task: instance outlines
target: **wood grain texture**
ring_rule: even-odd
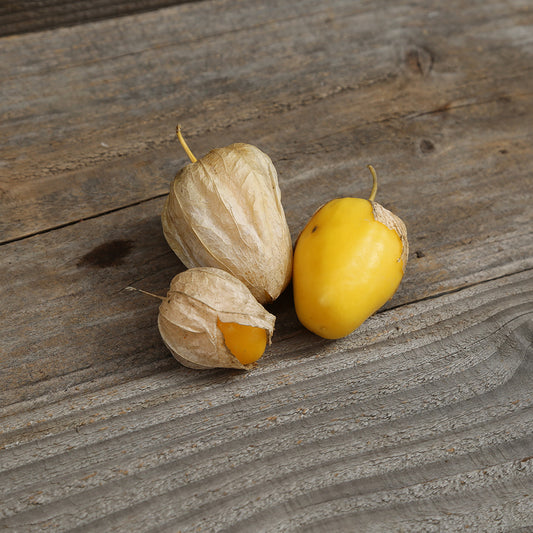
[[[280,171],[282,191],[289,199],[287,216],[296,234],[313,208],[336,194],[368,194],[367,162],[376,165],[382,181],[381,199],[406,215],[413,200],[423,208],[408,223],[420,222],[428,202],[454,214],[455,224],[468,224],[467,233],[477,240],[521,224],[525,202],[532,201],[526,179],[532,164],[530,151],[533,98],[531,91],[531,45],[527,35],[533,16],[524,2],[476,2],[465,8],[462,2],[391,6],[386,2],[323,2],[309,0],[292,5],[277,1],[264,6],[249,1],[232,8],[229,1],[188,4],[138,16],[115,19],[96,24],[4,39],[0,51],[0,135],[8,141],[0,146],[2,210],[0,237],[5,242],[168,193],[169,181],[186,160],[173,135],[178,120],[198,155],[213,147],[243,140],[259,146],[272,156]],[[507,195],[502,199],[500,184],[504,172],[508,183]],[[495,217],[509,223],[488,229]],[[313,194],[303,193],[302,179]]]
[[[360,530],[440,531],[445,528],[504,531],[533,525],[532,507],[533,353],[533,277],[529,271],[429,300],[390,310],[367,321],[358,334],[336,342],[321,341],[305,332],[277,340],[257,368],[251,372],[193,371],[163,360],[147,374],[123,357],[113,377],[124,376],[124,383],[103,374],[87,387],[57,387],[43,404],[35,403],[21,411],[3,408],[1,512],[0,524],[8,529],[120,531],[214,531]]]
[[[0,37],[38,31],[50,30],[55,28],[75,25],[159,9],[164,7],[198,0],[119,0],[112,2],[105,0],[19,0],[15,1],[5,1],[0,4]]]
[[[5,314],[3,321],[4,334],[0,340],[0,368],[3,386],[0,392],[0,405],[12,405],[17,409],[25,409],[25,402],[47,402],[49,393],[58,394],[72,386],[92,386],[93,380],[106,376],[112,380],[121,380],[143,368],[149,373],[160,364],[168,364],[168,354],[160,340],[156,325],[158,300],[135,296],[123,289],[131,285],[164,296],[173,276],[185,268],[168,247],[162,233],[160,215],[164,199],[157,199],[113,213],[5,245],[0,260],[0,296]],[[443,286],[450,290],[473,283],[475,279],[501,276],[517,270],[533,269],[533,243],[519,233],[505,242],[497,240],[472,244],[464,251],[454,251],[453,257],[447,258],[446,277],[434,267],[447,253],[428,250],[424,257],[410,259],[402,285],[386,307],[395,307],[442,293]],[[268,308],[277,316],[275,338],[290,336],[302,331],[294,313],[290,287],[280,299]],[[497,249],[516,248],[515,263],[502,262]]]
[[[313,531],[533,531],[533,253],[531,169],[533,165],[532,10],[529,1],[413,2],[304,0],[298,3],[206,0],[139,15],[0,39],[0,427],[0,529],[16,532],[37,531]],[[158,300],[124,290],[129,285],[163,295],[172,277],[184,268],[163,239],[159,214],[171,179],[186,160],[173,134],[179,120],[195,154],[239,140],[256,144],[271,156],[279,172],[283,200],[293,240],[317,207],[337,195],[369,196],[371,183],[366,164],[373,163],[381,180],[377,200],[407,222],[411,253],[404,280],[393,299],[351,335],[334,343],[306,332],[295,316],[290,288],[268,308],[278,317],[272,346],[252,371],[195,371],[180,366],[164,347],[156,328]]]

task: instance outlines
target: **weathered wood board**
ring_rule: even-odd
[[[0,362],[3,373],[3,388],[0,392],[1,404],[17,404],[21,401],[48,401],[48,393],[81,384],[90,385],[95,378],[124,379],[122,372],[135,374],[145,368],[147,373],[159,364],[169,364],[168,352],[159,338],[156,323],[159,300],[126,292],[124,287],[133,286],[164,296],[173,276],[184,268],[163,239],[159,214],[164,200],[158,199],[6,245],[0,263],[3,280],[0,298],[8,311],[3,320],[2,356]],[[426,298],[439,291],[449,291],[470,284],[482,275],[497,277],[511,274],[514,270],[530,270],[533,266],[533,242],[518,234],[504,241],[489,242],[454,251],[454,258],[447,258],[448,249],[430,250],[421,258],[412,258],[402,285],[387,307],[396,306]],[[277,318],[275,339],[304,334],[295,316],[289,288],[279,301],[270,306]],[[498,262],[497,248],[516,247],[515,263]],[[478,257],[494,248],[495,259],[487,259],[483,269]],[[439,263],[446,265],[446,272],[436,270]]]
[[[190,1],[198,2],[202,0],[142,0],[126,1],[118,0],[111,2],[107,0],[41,0],[37,2],[30,0],[22,0],[17,2],[3,2],[0,6],[0,36],[5,36],[75,25],[110,18],[149,11],[172,5],[180,4]]]
[[[412,228],[421,227],[429,202],[435,210],[444,196],[455,223],[472,221],[468,231],[494,233],[486,225],[514,208],[514,223],[522,207],[513,203],[518,193],[527,194],[526,180],[532,163],[530,150],[533,97],[531,91],[531,43],[526,29],[533,19],[527,5],[478,1],[465,11],[462,1],[414,9],[410,3],[391,7],[339,1],[326,8],[322,2],[308,0],[295,6],[281,2],[260,6],[254,2],[232,9],[231,2],[189,4],[172,9],[85,26],[4,39],[0,51],[0,135],[8,141],[0,145],[2,210],[0,236],[4,242],[168,193],[169,181],[186,160],[173,135],[179,120],[198,155],[213,147],[241,140],[260,146],[276,161],[291,225],[298,232],[310,209],[337,194],[367,194],[369,181],[365,168],[370,162],[379,170],[382,186],[381,198],[407,217],[414,206]],[[501,182],[505,174],[507,195],[502,195]]]
[[[530,1],[429,2],[303,1],[293,4],[205,0],[147,13],[36,33],[0,38],[0,444],[0,527],[9,531],[464,531],[527,531],[533,529],[533,70],[533,11]],[[365,165],[372,162],[380,177],[378,200],[406,220],[412,253],[404,281],[394,298],[354,334],[333,343],[314,336],[297,323],[290,288],[269,309],[278,316],[272,345],[253,371],[192,371],[175,362],[160,340],[156,325],[158,300],[124,290],[129,285],[164,295],[172,277],[184,268],[163,239],[159,216],[172,176],[187,161],[173,134],[179,120],[196,155],[237,140],[256,144],[271,156],[276,166],[293,241],[316,208],[336,195],[369,196],[371,181]],[[131,8],[118,2],[105,13],[118,15]],[[102,6],[97,2],[85,14],[93,17]],[[0,9],[0,30],[9,17]]]
[[[88,531],[195,530],[267,531],[288,530],[436,531],[445,529],[502,530],[533,526],[532,397],[533,280],[531,270],[432,299],[392,309],[369,320],[356,335],[334,342],[319,341],[305,332],[277,340],[258,368],[247,373],[220,371],[199,372],[186,369],[159,354],[159,360],[143,365],[117,350],[116,366],[87,383],[75,375],[77,386],[59,382],[44,401],[13,405],[4,410],[2,442],[1,525],[9,530],[62,530],[78,527]],[[102,352],[115,350],[111,341],[103,335]]]

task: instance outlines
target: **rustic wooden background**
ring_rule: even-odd
[[[528,531],[533,529],[533,9],[532,0],[422,1],[350,0],[153,2],[49,2],[5,2],[0,9],[0,280],[0,527],[8,531],[457,531]],[[187,160],[173,135],[178,120],[196,155],[238,141],[253,143],[269,154],[275,163],[293,240],[317,207],[334,196],[369,196],[370,178],[365,165],[373,163],[380,177],[378,201],[405,219],[412,251],[404,282],[389,304],[349,337],[335,342],[319,339],[298,325],[289,289],[269,309],[278,316],[273,344],[253,371],[192,371],[175,362],[160,340],[156,324],[158,301],[123,289],[129,285],[164,295],[171,278],[184,268],[163,240],[159,216],[172,177]]]

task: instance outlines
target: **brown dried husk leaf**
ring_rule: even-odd
[[[210,266],[225,270],[245,283],[259,303],[267,303],[277,298],[290,281],[292,269],[292,243],[282,204],[276,169],[268,156],[251,144],[237,143],[226,147],[212,150],[203,158],[184,167],[177,175],[172,184],[162,214],[162,223],[164,234],[170,246],[186,267]]]
[[[169,291],[159,308],[158,325],[162,339],[175,358],[185,366],[198,369],[219,367],[244,369],[250,366],[242,364],[226,347],[223,335],[217,325],[217,318],[222,322],[231,322],[266,329],[269,343],[274,330],[275,316],[269,313],[259,304],[245,285],[230,274],[219,269],[207,267],[200,267],[187,270],[175,276],[171,282]]]
[[[376,202],[371,202],[373,211],[374,219],[379,222],[383,223],[386,227],[396,232],[400,238],[402,243],[402,253],[399,259],[402,263],[403,272],[405,272],[409,251],[409,246],[407,236],[407,230],[404,222],[399,217]]]

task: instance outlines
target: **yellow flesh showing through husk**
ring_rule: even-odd
[[[229,351],[243,364],[249,364],[258,360],[263,354],[266,348],[267,340],[267,332],[263,328],[239,324],[232,322],[222,322],[217,319],[217,325],[224,337],[225,344]]]

